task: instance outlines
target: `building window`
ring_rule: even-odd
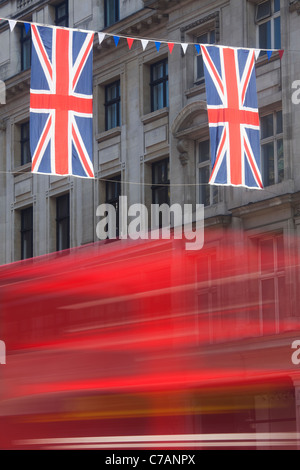
[[[21,71],[23,71],[28,70],[31,66],[31,45],[32,43],[31,38],[31,34],[28,30],[27,34],[25,28],[23,24],[20,29],[20,34],[21,56]]]
[[[116,213],[116,237],[119,237],[119,199],[121,195],[121,175],[117,175],[110,180],[106,182],[106,204],[112,205],[115,209]]]
[[[56,26],[67,27],[69,26],[69,21],[68,4],[68,0],[66,0],[56,5],[55,6],[55,24]]]
[[[24,165],[31,162],[30,143],[30,138],[29,121],[20,125],[21,136],[20,140],[21,154],[21,165]]]
[[[151,65],[151,80],[150,84],[151,90],[151,110],[152,112],[163,108],[168,107],[169,103],[168,76],[168,61],[169,60],[165,59],[161,61]]]
[[[261,117],[261,160],[262,174],[264,187],[279,183],[284,180],[284,163],[283,140],[283,134],[282,111],[278,111]]]
[[[158,204],[160,205],[165,203],[169,205],[170,201],[170,187],[169,164],[169,159],[165,159],[158,162],[152,163],[152,200],[153,204]]]
[[[269,0],[261,3],[256,6],[256,22],[258,26],[258,47],[261,49],[281,49],[281,30],[280,7],[280,0]],[[264,50],[261,54],[267,54]]]
[[[264,238],[259,241],[259,254],[260,276],[260,308],[261,334],[279,333],[280,325],[280,318],[287,307],[285,295],[285,281],[284,258],[284,243],[282,234],[279,234]]]
[[[219,190],[216,186],[208,184],[211,172],[210,149],[210,144],[209,140],[199,142],[198,148],[198,175],[199,193],[198,195],[199,203],[205,206],[209,206],[213,204],[217,204],[219,201]]]
[[[196,83],[199,84],[204,83],[204,64],[202,54],[200,49],[200,53],[196,55]],[[215,44],[216,40],[216,34],[214,29],[212,30],[207,32],[197,37],[196,42],[199,44]]]
[[[120,15],[119,10],[119,0],[105,0],[104,3],[104,11],[105,23],[105,27],[108,27],[119,21],[120,17],[118,16]]]
[[[56,238],[57,245],[56,247],[57,251],[64,250],[70,248],[70,201],[69,194],[61,196],[56,199],[56,218],[57,240]]]
[[[105,89],[105,129],[108,130],[120,126],[121,122],[121,107],[120,84],[120,80],[118,80],[113,83],[106,86]]]
[[[21,211],[21,259],[23,260],[28,259],[33,257],[33,207],[28,208]]]

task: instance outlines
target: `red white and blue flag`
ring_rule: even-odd
[[[53,175],[71,175],[89,178],[95,177],[92,163],[93,147],[93,87],[92,78],[94,33],[32,25],[32,60],[30,100],[30,142],[32,161],[32,172]]]
[[[263,188],[260,166],[260,134],[255,69],[256,50],[230,48],[221,46],[209,46],[201,45],[204,67],[207,99],[208,119],[209,123],[212,166],[212,171],[209,184],[239,186],[259,189]]]

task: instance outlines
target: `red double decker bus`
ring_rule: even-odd
[[[187,449],[234,448],[261,449],[298,447],[297,384],[300,369],[293,357],[298,357],[292,347],[300,336],[299,316],[296,311],[298,292],[298,265],[296,253],[281,253],[281,241],[276,242],[276,271],[273,277],[274,254],[267,242],[249,244],[233,233],[222,233],[222,249],[211,237],[200,252],[188,252],[181,240],[123,241],[96,244],[0,267],[0,336],[6,347],[6,365],[0,365],[0,449]]]

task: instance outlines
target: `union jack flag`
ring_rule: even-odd
[[[259,120],[255,71],[255,50],[237,49],[219,46],[209,46],[201,45],[204,67],[207,99],[208,119],[209,123],[212,166],[212,171],[209,184],[240,186],[259,189],[263,188],[260,166],[260,143]]]
[[[58,28],[52,28],[32,25],[32,58],[30,104],[30,144],[32,159],[32,172],[53,175],[71,175],[90,178],[94,177],[92,161],[93,134],[92,123],[93,114],[92,83],[93,40],[94,34]]]

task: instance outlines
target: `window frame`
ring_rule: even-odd
[[[56,26],[65,27],[69,27],[69,9],[68,0],[65,0],[61,2],[55,5],[54,4],[55,12],[55,24]],[[66,8],[66,12],[63,16],[59,17],[58,14],[59,8],[64,5]]]
[[[62,251],[70,248],[70,195],[71,194],[67,193],[60,196],[56,197],[56,251]],[[63,199],[67,200],[67,210],[65,214],[61,214],[59,211],[59,203],[65,200]],[[61,237],[60,231],[61,227],[67,229],[66,234]],[[68,243],[64,244],[64,242],[66,239]]]
[[[260,116],[260,121],[261,133],[260,138],[261,160],[261,167],[263,183],[264,187],[272,186],[272,185],[281,183],[285,178],[285,164],[284,151],[283,144],[284,146],[283,129],[283,123],[282,110],[278,109],[268,113],[266,112]],[[266,182],[265,171],[265,165],[263,153],[263,147],[272,144],[273,144],[273,150],[274,172],[274,181],[270,181],[270,169],[268,175],[268,179]],[[262,131],[262,120],[268,116],[272,116],[273,134],[263,138]],[[279,157],[278,153],[279,149],[279,141],[281,141],[282,148],[283,152],[282,158],[283,164],[283,174],[284,175],[280,176],[279,162]],[[281,113],[281,132],[278,132],[278,114]]]
[[[151,188],[152,192],[152,204],[170,204],[170,161],[169,157],[152,163],[151,167],[152,175],[152,184]],[[165,174],[167,178],[159,177],[157,179],[156,170],[160,167],[164,170],[160,172],[161,175]],[[163,202],[159,202],[159,195],[164,193]]]
[[[104,27],[106,28],[113,25],[119,21],[120,19],[120,7],[119,0],[104,0]],[[114,18],[112,19],[108,18],[108,16],[111,6],[112,8],[113,13],[114,11]],[[113,4],[110,6],[109,4]]]
[[[21,229],[20,227],[21,241],[21,260],[29,259],[33,257],[33,206],[20,210]],[[30,242],[27,247],[26,242]],[[27,225],[28,219],[30,223]],[[29,215],[29,220],[28,218]]]
[[[197,35],[196,40],[197,44],[212,44],[210,45],[216,44],[217,31],[216,30],[215,26],[213,26]],[[199,63],[201,63],[203,68],[204,66],[202,54],[201,49],[200,47],[200,51],[198,54],[196,50],[195,61],[195,82],[194,80],[195,85],[201,85],[205,83],[204,68],[203,71],[203,76],[199,76],[198,73],[199,67]],[[201,41],[201,37],[205,36],[205,34],[208,38],[206,42]],[[212,40],[212,32],[214,36],[213,41]]]
[[[20,125],[20,146],[21,162],[21,166],[31,163],[30,141],[30,123],[31,122],[27,121],[21,124]],[[24,131],[27,127],[28,131],[28,135],[26,138],[24,135]],[[26,158],[26,155],[28,155],[29,159]],[[28,148],[26,151],[26,146],[28,146]]]
[[[207,138],[199,140],[197,143],[196,162],[197,160],[197,189],[198,187],[197,196],[197,200],[199,204],[204,204],[205,207],[210,207],[219,203],[221,200],[220,190],[218,186],[214,185],[210,185],[207,180],[206,184],[201,183],[200,172],[208,168],[209,177],[210,176],[212,169],[211,159],[210,154],[210,140],[207,136]],[[205,160],[200,162],[200,148],[201,144],[205,143],[208,142],[208,158]],[[210,194],[207,195],[210,203],[206,204],[207,198],[204,202],[201,193],[204,185],[205,191]]]
[[[30,32],[29,30],[26,34],[25,26],[21,25],[19,31],[20,29],[20,37],[21,59],[21,72],[28,71],[31,67],[31,57],[32,41]],[[27,54],[24,54],[26,50]],[[26,59],[27,56],[27,61]]]
[[[105,86],[105,104],[104,102],[105,110],[105,131],[113,129],[121,125],[121,87],[120,78],[106,85]],[[113,87],[116,87],[117,92],[116,94],[116,98],[110,99],[108,97],[108,90]],[[112,117],[109,124],[109,113],[112,109]],[[113,107],[117,108],[115,112],[113,112]],[[113,124],[113,120],[114,122],[116,124]]]
[[[257,26],[257,40],[258,48],[261,49],[281,49],[281,13],[280,8],[275,12],[275,0],[266,0],[259,3],[256,7],[255,18],[255,22]],[[260,31],[261,31],[260,27],[270,22],[270,38],[266,38],[270,40],[270,45],[266,44],[260,44]],[[263,19],[257,19],[258,9],[261,4],[270,2],[271,8],[270,14],[266,15]],[[279,24],[280,32],[279,43],[277,43],[276,35],[275,30],[275,22],[279,17]],[[267,52],[264,50],[262,50],[260,56],[264,56]]]
[[[151,108],[151,112],[154,112],[169,106],[169,84],[168,63],[168,59],[167,57],[160,60],[150,64],[150,92]],[[156,106],[155,99],[155,90],[162,85],[162,106]],[[163,73],[161,77],[154,79],[154,68],[163,65]]]

